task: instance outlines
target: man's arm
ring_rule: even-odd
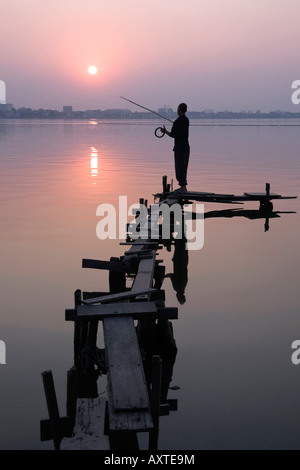
[[[167,134],[168,136],[173,137],[171,133],[171,132],[168,131],[165,127],[164,125],[161,129],[161,130],[163,134]]]

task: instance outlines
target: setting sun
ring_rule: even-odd
[[[92,67],[91,65],[88,69],[89,74],[91,75],[95,75],[97,72],[97,67],[92,65]]]

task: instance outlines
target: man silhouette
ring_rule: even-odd
[[[174,139],[174,148],[175,172],[176,178],[180,187],[175,191],[180,192],[187,192],[187,172],[190,152],[189,139],[189,120],[185,114],[187,111],[187,105],[184,103],[180,103],[177,110],[178,118],[174,122],[172,128],[170,132],[163,126],[161,131]]]

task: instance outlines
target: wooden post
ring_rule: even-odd
[[[74,417],[76,413],[77,394],[78,386],[78,374],[76,366],[74,365],[67,373],[67,393],[66,408],[66,412],[67,416],[71,416]]]
[[[53,379],[52,372],[51,370],[41,373],[42,376],[47,405],[50,422],[51,428],[54,444],[55,450],[59,450],[61,440],[63,436],[60,429],[60,419],[57,401]]]
[[[151,383],[150,402],[151,406],[152,418],[154,426],[153,430],[149,432],[149,451],[157,450],[158,446],[159,425],[160,407],[161,382],[161,378],[162,362],[160,356],[152,356],[152,372]]]
[[[167,177],[166,175],[162,177],[163,193],[166,193],[167,191]]]
[[[82,326],[81,322],[75,321],[74,326],[74,364],[76,368],[80,367],[80,363],[81,343],[81,334]],[[81,290],[77,289],[74,294],[74,302],[75,310],[81,303]]]
[[[121,272],[113,271],[109,270],[109,290],[110,294],[116,294],[114,293],[124,292],[126,289],[126,274],[125,272]],[[122,261],[118,258],[112,257],[111,256],[110,261],[118,262],[121,266],[122,265]]]

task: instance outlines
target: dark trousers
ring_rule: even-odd
[[[190,149],[182,150],[178,150],[174,149],[175,168],[175,172],[176,178],[180,186],[186,186],[187,184],[187,173],[189,158],[190,153]]]

